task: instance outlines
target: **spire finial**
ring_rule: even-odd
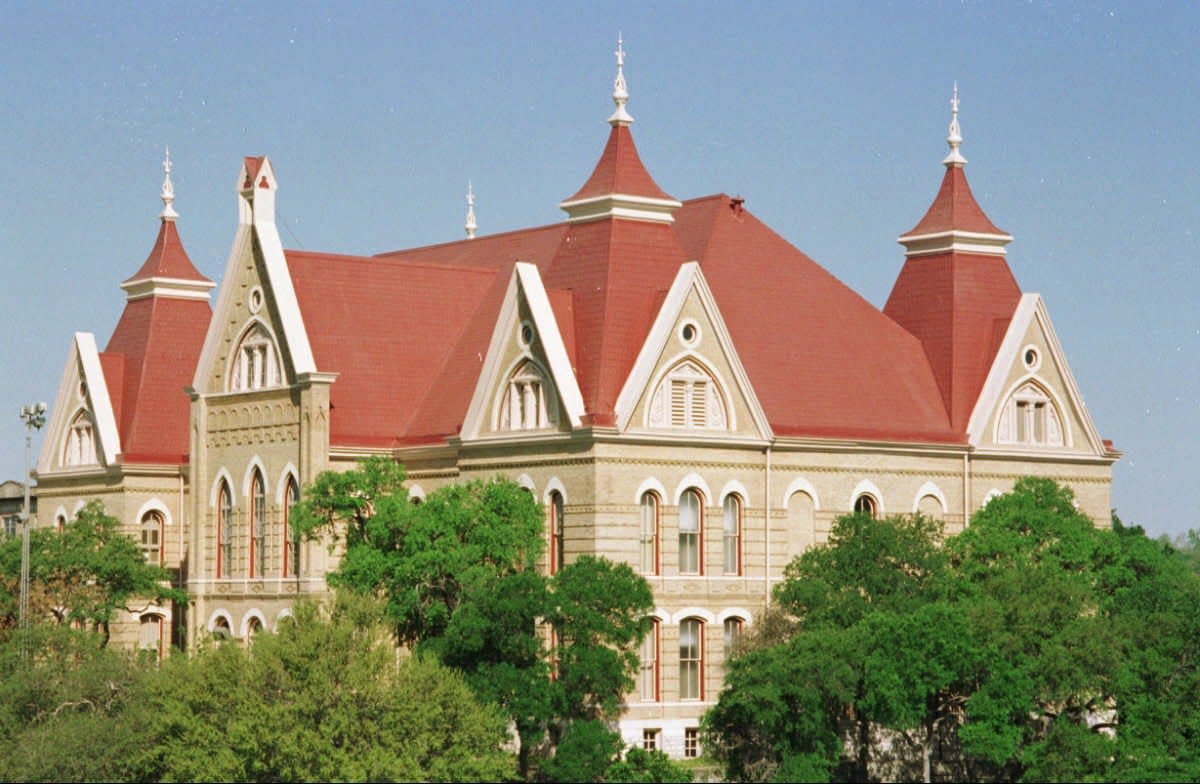
[[[471,182],[469,179],[467,195],[466,197],[468,206],[465,224],[465,230],[468,239],[474,239],[476,234],[477,225],[473,207],[475,199]]]
[[[164,152],[164,157],[162,166],[164,171],[164,180],[160,196],[165,206],[159,216],[162,221],[173,221],[179,217],[172,205],[174,198],[174,191],[170,176],[172,165],[169,153],[169,147],[165,147]]]
[[[951,151],[943,161],[943,165],[961,167],[968,162],[960,153],[959,148],[963,140],[958,120],[959,102],[957,84],[955,80],[951,101],[952,117],[949,127],[947,141]]]
[[[615,53],[617,64],[617,72],[614,83],[613,99],[616,109],[607,121],[614,127],[620,125],[629,125],[634,121],[625,108],[629,96],[623,70],[625,55],[621,33],[618,37],[618,46]]]

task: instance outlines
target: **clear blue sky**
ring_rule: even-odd
[[[1157,534],[1200,526],[1190,499],[1200,473],[1200,6],[1190,3],[724,3],[491,4],[255,3],[247,7],[152,2],[112,11],[107,4],[4,4],[0,9],[0,256],[6,336],[0,342],[0,478],[22,474],[21,403],[53,400],[74,331],[92,331],[103,348],[125,301],[118,284],[141,266],[156,234],[163,145],[171,146],[181,234],[194,262],[209,278],[220,278],[236,225],[235,180],[243,155],[268,154],[280,179],[279,222],[287,246],[363,254],[461,238],[466,182],[474,181],[481,234],[559,221],[558,203],[586,180],[606,138],[616,33],[624,33],[634,130],[643,159],[661,186],[679,199],[724,191],[745,196],[747,208],[880,307],[904,259],[895,238],[919,220],[941,180],[951,84],[958,80],[967,172],[978,199],[995,223],[1014,235],[1009,261],[1023,290],[1041,292],[1098,429],[1126,453],[1115,469],[1113,502],[1122,517]]]

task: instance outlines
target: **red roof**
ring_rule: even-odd
[[[189,446],[190,401],[183,389],[191,383],[211,317],[211,309],[207,300],[175,298],[154,294],[128,302],[101,358],[121,442],[121,463],[186,463]],[[175,258],[187,260],[170,222],[164,222],[156,251],[166,235],[174,237],[179,253]],[[144,266],[135,279],[148,268]]]
[[[948,166],[939,190],[927,212],[917,225],[903,236],[914,236],[941,233],[955,229],[961,231],[986,234],[1007,234],[991,222],[975,200],[961,166]]]
[[[607,144],[590,178],[567,202],[615,194],[630,195],[669,200],[673,198],[659,187],[642,164],[628,125],[615,125],[611,130]]]
[[[179,237],[175,222],[171,220],[162,220],[157,238],[151,252],[142,266],[126,283],[155,277],[211,282],[196,269],[185,250]]]

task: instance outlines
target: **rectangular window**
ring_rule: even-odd
[[[646,751],[653,751],[659,749],[659,741],[660,729],[643,729],[642,749]]]
[[[703,622],[694,618],[686,619],[680,625],[679,636],[680,700],[703,700]]]
[[[725,499],[723,506],[723,562],[725,574],[737,575],[741,574],[741,529],[742,505],[738,495],[730,494]]]
[[[699,739],[699,729],[695,727],[690,727],[685,729],[684,742],[684,758],[697,758],[699,755],[700,744]]]

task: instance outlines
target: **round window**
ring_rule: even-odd
[[[1025,367],[1030,370],[1036,370],[1040,364],[1040,355],[1036,347],[1029,346],[1024,349],[1022,357]]]
[[[689,346],[695,345],[698,342],[700,335],[699,327],[695,322],[689,321],[683,324],[680,329],[680,337],[685,344]]]
[[[248,306],[251,313],[258,313],[262,307],[264,299],[263,290],[259,287],[255,287],[249,292]]]
[[[534,331],[531,325],[526,322],[522,322],[520,329],[520,340],[523,345],[531,345],[534,339]]]

